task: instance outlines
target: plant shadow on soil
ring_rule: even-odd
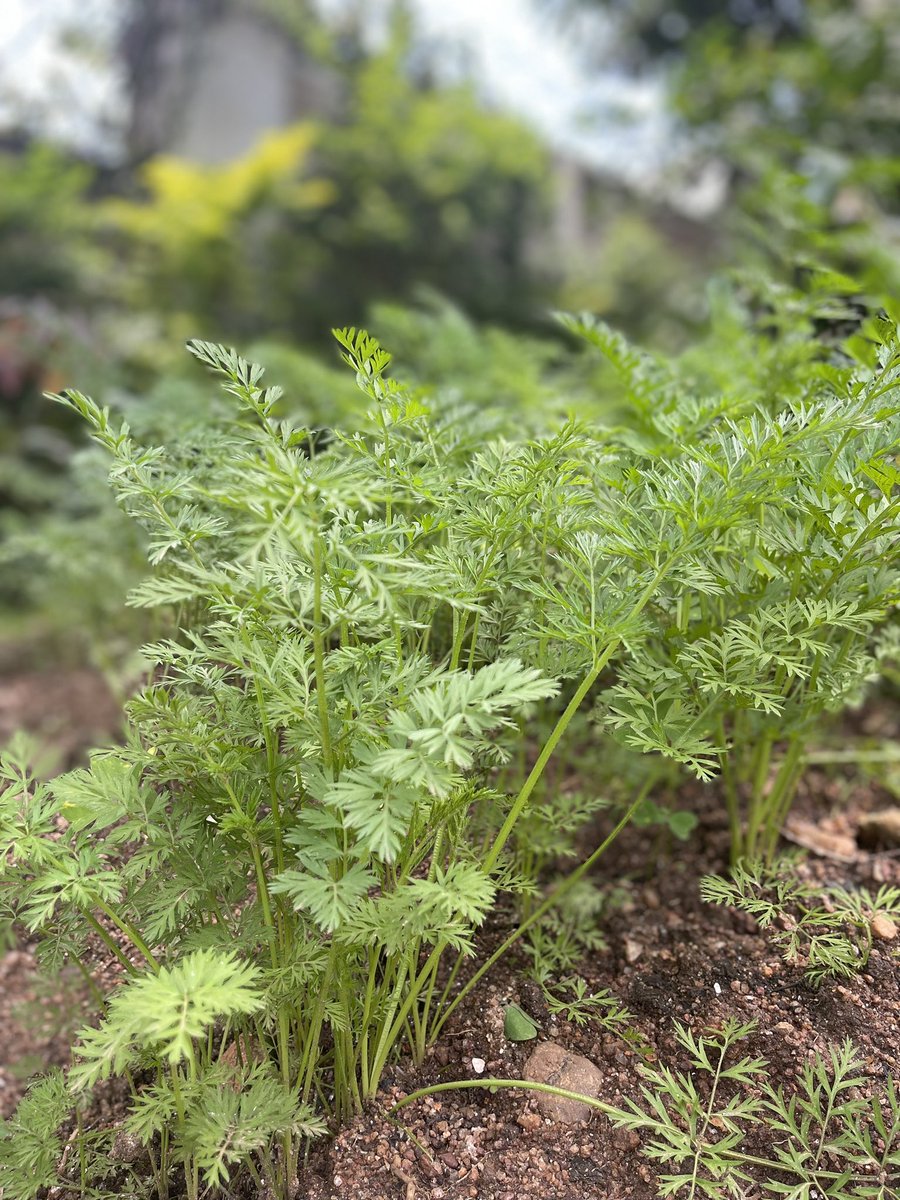
[[[484,1074],[518,1078],[535,1043],[510,1043],[503,1035],[505,1005],[516,1002],[540,1024],[540,1035],[596,1062],[604,1077],[599,1099],[615,1105],[638,1096],[640,1051],[590,1021],[582,1028],[551,1017],[521,955],[511,954],[465,1000],[420,1069],[401,1062],[386,1073],[380,1103],[310,1151],[296,1193],[308,1200],[593,1200],[649,1200],[656,1195],[655,1175],[634,1132],[613,1129],[602,1116],[576,1127],[552,1124],[540,1114],[533,1094],[466,1090],[428,1097],[392,1121],[386,1115],[391,1103],[420,1086],[478,1076],[472,1060],[484,1060]],[[607,949],[587,956],[577,968],[591,991],[605,987],[634,1014],[638,1032],[651,1053],[678,1069],[688,1065],[672,1034],[674,1020],[698,1030],[732,1017],[759,1022],[744,1051],[767,1059],[770,1080],[790,1090],[805,1061],[850,1037],[859,1049],[865,1076],[874,1083],[900,1074],[900,963],[890,943],[876,944],[864,974],[812,989],[747,916],[701,903],[697,885],[703,873],[720,870],[727,858],[728,828],[714,790],[693,788],[690,800],[701,822],[687,843],[653,845],[647,829],[627,828],[593,879],[599,886],[626,883],[626,899],[603,919]],[[10,1115],[32,1071],[67,1062],[74,1031],[90,1008],[83,991],[68,975],[51,986],[38,973],[32,946],[24,942],[0,956],[0,1114]],[[62,768],[71,765],[81,749],[116,730],[116,707],[99,677],[76,671],[0,680],[1,734],[14,719],[54,740]],[[891,801],[878,787],[847,772],[837,776],[813,769],[806,776],[796,808],[800,816],[829,835],[852,837],[862,815]],[[812,853],[797,868],[806,882],[847,887],[900,885],[900,855],[859,850],[850,861]],[[489,952],[512,928],[513,914],[501,908],[482,934],[480,952]],[[113,1124],[121,1115],[124,1094],[112,1088],[102,1097],[94,1119]],[[890,710],[878,712],[883,736],[897,736],[900,722]],[[113,983],[116,971],[98,955],[96,967],[103,983]],[[595,845],[608,831],[601,821],[585,835],[585,845]]]

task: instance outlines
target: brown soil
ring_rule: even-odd
[[[601,1116],[580,1126],[560,1127],[540,1116],[533,1096],[517,1092],[458,1091],[428,1098],[400,1113],[404,1128],[386,1117],[388,1105],[419,1086],[479,1076],[472,1059],[485,1060],[484,1074],[518,1078],[535,1043],[510,1044],[503,1036],[504,1005],[515,1001],[539,1022],[541,1034],[594,1061],[604,1073],[601,1099],[616,1104],[638,1095],[640,1052],[592,1023],[583,1028],[550,1019],[539,990],[525,977],[525,959],[510,957],[464,1003],[420,1069],[402,1063],[387,1073],[379,1102],[311,1152],[297,1194],[309,1200],[607,1200],[650,1200],[656,1193],[654,1172],[633,1132],[615,1132]],[[696,886],[700,874],[724,867],[728,834],[712,793],[700,805],[702,823],[687,843],[655,844],[650,830],[627,829],[595,878],[598,884],[625,884],[625,899],[603,923],[608,949],[592,954],[578,968],[592,989],[606,987],[634,1013],[639,1033],[660,1061],[683,1069],[687,1064],[671,1033],[674,1020],[698,1030],[731,1017],[759,1022],[746,1051],[767,1058],[772,1081],[790,1087],[806,1059],[849,1036],[857,1044],[870,1079],[900,1078],[900,964],[892,941],[875,944],[866,972],[849,981],[810,988],[799,969],[788,966],[750,918],[701,903]],[[40,985],[27,943],[0,958],[0,1047],[0,1110],[9,1114],[30,1071],[67,1061],[73,1028],[82,1015],[83,997],[76,980]],[[870,784],[811,771],[800,799],[800,816],[822,835],[821,847],[846,846],[864,813],[893,801]],[[799,869],[807,879],[850,887],[900,883],[899,854],[858,850],[853,856],[812,853]],[[75,753],[78,728],[83,744],[95,738],[99,713],[113,730],[116,716],[94,681],[93,695],[81,672],[74,678],[57,729],[67,729],[66,757]],[[50,679],[43,705],[32,699],[44,684],[13,682],[0,686],[0,723],[14,710],[10,695],[23,697],[21,714],[53,712],[48,698],[66,692],[60,677]],[[513,914],[501,911],[482,939],[487,949],[507,932]],[[93,709],[91,720],[79,727],[72,717]]]
[[[68,769],[77,762],[88,748],[108,742],[121,723],[120,707],[102,676],[92,669],[77,669],[33,672],[0,678],[0,747],[17,731],[24,730],[35,736],[51,755],[53,767],[59,771]]]
[[[689,1065],[671,1033],[674,1020],[698,1030],[731,1018],[758,1022],[758,1031],[746,1042],[746,1053],[767,1058],[771,1081],[789,1088],[807,1059],[850,1036],[861,1051],[865,1073],[873,1079],[900,1078],[900,962],[887,942],[874,948],[865,974],[815,990],[804,981],[802,971],[786,965],[750,917],[701,903],[696,884],[701,873],[722,869],[727,855],[727,829],[711,810],[688,844],[664,848],[648,862],[647,831],[626,830],[597,879],[617,884],[629,879],[629,898],[604,924],[609,949],[584,960],[578,969],[592,989],[607,987],[637,1017],[637,1029],[660,1061],[683,1070]],[[540,1116],[534,1098],[519,1092],[461,1091],[428,1098],[402,1112],[399,1117],[435,1160],[430,1164],[405,1134],[376,1111],[351,1123],[315,1160],[304,1182],[311,1200],[406,1200],[413,1197],[432,1200],[522,1200],[525,1196],[553,1200],[649,1200],[657,1194],[651,1164],[640,1156],[638,1135],[613,1129],[601,1116],[577,1127],[559,1126]],[[582,1029],[551,1021],[518,962],[510,959],[461,1006],[450,1032],[419,1071],[398,1067],[386,1087],[386,1101],[433,1082],[477,1077],[471,1059],[485,1059],[485,1074],[518,1079],[535,1042],[512,1045],[503,1036],[503,1006],[514,1001],[542,1023],[541,1034],[594,1061],[605,1074],[600,1099],[620,1106],[624,1097],[638,1098],[640,1054],[620,1039],[600,1032],[594,1023]],[[810,881],[876,889],[882,883],[900,884],[900,860],[894,855],[860,853],[852,865],[813,855],[799,870]],[[841,799],[840,813],[832,813],[830,795],[847,790],[813,775],[800,805],[819,827],[852,829],[861,813],[886,801],[862,786]]]
[[[74,1033],[91,1007],[86,1002],[79,973],[75,970],[50,979],[39,974],[33,945],[24,941],[0,957],[0,1116],[11,1115],[29,1077],[51,1065],[66,1063]],[[18,730],[32,734],[46,751],[46,768],[59,771],[75,766],[88,748],[111,740],[121,720],[120,709],[100,674],[87,669],[27,673],[0,679],[0,747]],[[5,948],[0,928],[0,948]]]

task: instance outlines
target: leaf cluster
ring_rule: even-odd
[[[765,1059],[747,1056],[735,1059],[734,1052],[756,1029],[731,1019],[720,1029],[710,1029],[701,1037],[677,1023],[675,1037],[690,1066],[688,1070],[642,1065],[641,1102],[627,1101],[627,1111],[611,1116],[616,1125],[650,1135],[643,1153],[670,1170],[659,1177],[660,1196],[725,1198],[749,1194],[756,1187],[762,1196],[805,1200],[817,1194],[832,1200],[888,1199],[895,1195],[900,1173],[900,1099],[893,1079],[873,1088],[870,1100],[859,1093],[868,1082],[857,1049],[848,1041],[803,1065],[795,1093],[789,1094],[769,1083]]]
[[[849,978],[865,969],[872,946],[872,922],[880,914],[887,916],[900,914],[900,889],[883,884],[873,896],[866,888],[850,890],[838,887],[819,887],[801,882],[791,861],[783,859],[768,866],[761,863],[737,863],[728,879],[717,876],[705,876],[700,883],[700,895],[706,902],[731,907],[750,914],[769,935],[788,963],[802,966],[807,980],[817,988],[827,979]]]

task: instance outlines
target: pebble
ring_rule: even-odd
[[[584,1056],[570,1053],[555,1042],[542,1042],[533,1052],[524,1066],[524,1078],[529,1081],[548,1084],[593,1098],[597,1096],[603,1077],[598,1067]],[[594,1109],[584,1102],[543,1093],[536,1093],[536,1102],[541,1111],[551,1119],[564,1124],[572,1124],[590,1119]]]
[[[625,958],[629,964],[636,962],[643,954],[644,948],[642,944],[631,938],[625,937],[624,944]]]
[[[885,914],[879,912],[874,915],[870,923],[870,927],[873,937],[885,941],[891,941],[897,938],[898,934],[898,929],[896,923],[889,917]]]

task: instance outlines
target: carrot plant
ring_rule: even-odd
[[[88,767],[42,783],[20,747],[5,755],[0,803],[0,859],[10,905],[51,959],[87,964],[100,943],[121,971],[121,985],[102,1000],[100,1026],[84,1031],[67,1087],[73,1102],[115,1075],[131,1093],[127,1128],[147,1146],[157,1193],[165,1197],[180,1170],[189,1196],[225,1185],[238,1164],[275,1195],[289,1196],[302,1139],[370,1102],[398,1048],[419,1059],[487,969],[575,889],[633,813],[645,809],[657,776],[645,769],[608,837],[547,896],[530,904],[501,947],[470,971],[477,930],[503,893],[534,890],[540,859],[526,844],[536,804],[555,805],[546,772],[577,715],[594,706],[628,744],[670,757],[705,777],[744,754],[757,725],[803,709],[789,736],[803,737],[817,705],[839,704],[871,670],[863,642],[892,601],[890,458],[895,439],[895,350],[856,378],[840,370],[816,393],[765,406],[696,400],[689,388],[654,381],[663,454],[641,439],[569,423],[545,436],[526,438],[512,413],[501,419],[407,390],[386,375],[389,357],[369,336],[349,329],[336,335],[369,407],[326,439],[282,417],[280,390],[263,386],[261,368],[216,345],[191,343],[192,354],[223,380],[231,411],[191,445],[141,446],[126,425],[76,391],[58,398],[81,414],[112,459],[110,481],[121,507],[144,528],[153,573],[131,593],[131,604],[168,610],[175,634],[144,649],[153,670],[129,707],[124,745],[94,754]],[[768,791],[740,831],[737,781],[731,804],[735,836],[755,840],[778,826]],[[0,1141],[0,1184],[12,1200],[35,1195],[4,1142]],[[571,816],[571,800],[559,800],[559,824]]]
[[[235,1156],[280,1194],[288,1194],[299,1139],[323,1115],[342,1118],[374,1096],[386,1064],[401,1042],[420,1058],[454,1002],[439,973],[445,954],[471,955],[474,934],[501,890],[533,885],[515,866],[510,844],[557,743],[599,676],[640,629],[640,614],[673,564],[704,551],[699,539],[669,523],[655,499],[658,481],[629,480],[603,442],[570,424],[543,440],[482,439],[470,413],[434,412],[383,375],[388,357],[367,336],[348,331],[338,336],[372,408],[357,431],[338,433],[326,450],[276,414],[279,392],[260,385],[261,369],[220,348],[194,343],[193,354],[223,377],[236,414],[205,441],[196,469],[186,469],[184,453],[136,444],[127,427],[77,392],[60,398],[82,414],[113,459],[111,481],[122,506],[145,528],[154,573],[130,597],[133,605],[166,606],[180,615],[180,635],[145,648],[155,670],[129,705],[126,744],[47,784],[36,781],[22,752],[6,755],[2,801],[3,859],[18,918],[44,939],[45,954],[85,961],[90,940],[99,938],[124,974],[96,1030],[85,1031],[69,1084],[76,1093],[115,1073],[134,1089],[128,1128],[148,1144],[160,1194],[180,1163],[191,1195],[223,1181]],[[553,707],[534,766],[499,793],[494,778],[540,705]],[[605,540],[634,522],[631,553],[610,557]],[[234,1089],[261,1092],[259,1104],[231,1104]]]
[[[876,633],[895,608],[898,597],[900,490],[900,352],[894,327],[885,321],[872,326],[863,361],[824,362],[794,348],[793,355],[803,366],[785,375],[783,346],[769,352],[772,375],[779,381],[781,393],[736,385],[711,397],[697,396],[676,371],[661,367],[595,322],[581,321],[570,326],[599,348],[619,367],[638,419],[624,437],[639,450],[633,469],[647,475],[662,471],[672,482],[666,504],[682,527],[706,528],[716,543],[707,575],[671,570],[642,613],[644,635],[599,701],[598,716],[627,745],[674,759],[703,781],[720,776],[731,832],[732,858],[771,858],[802,774],[805,750],[823,715],[857,701],[877,675]]]

